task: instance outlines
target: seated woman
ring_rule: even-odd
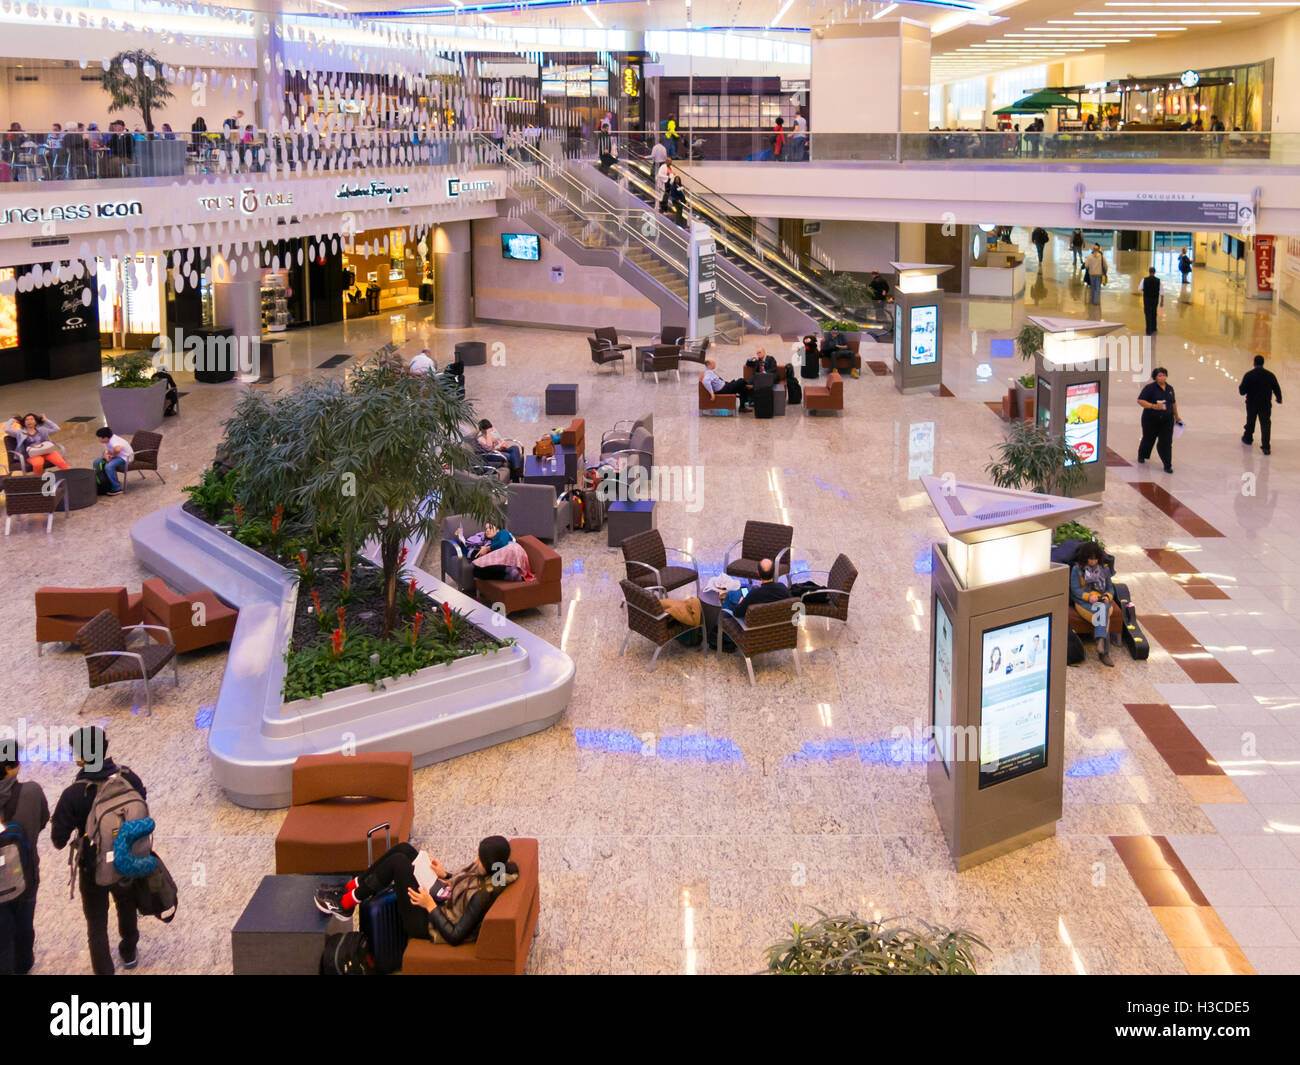
[[[66,460],[50,438],[52,434],[59,431],[60,427],[43,414],[39,415],[30,412],[20,417],[16,415],[4,427],[4,433],[14,438],[16,449],[23,455],[32,475],[41,475],[47,460],[52,466],[65,470],[69,468]]]
[[[508,581],[527,579],[521,575],[526,569],[526,553],[524,553],[524,567],[489,560],[488,556],[494,555],[516,542],[514,535],[489,521],[484,524],[484,534],[466,539],[462,528],[458,528],[455,539],[461,550],[475,565],[475,578]]]
[[[506,445],[489,420],[485,418],[479,421],[478,426],[479,432],[476,438],[476,445],[490,463],[497,465],[502,457],[507,459],[511,473],[511,481],[517,483],[522,479],[523,457],[522,449],[516,445]]]
[[[348,918],[357,904],[372,898],[391,885],[395,889],[397,908],[408,936],[454,946],[475,941],[483,918],[502,889],[518,879],[518,868],[510,859],[510,842],[502,836],[491,836],[480,841],[477,860],[450,875],[437,859],[405,842],[396,845],[342,889],[320,888],[314,902],[321,912]]]
[[[1080,616],[1092,622],[1100,661],[1107,666],[1115,665],[1109,654],[1109,627],[1110,611],[1116,608],[1117,597],[1101,547],[1096,542],[1085,542],[1078,547],[1070,574],[1070,596],[1073,607]]]

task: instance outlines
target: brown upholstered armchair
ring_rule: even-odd
[[[142,586],[142,604],[145,622],[167,630],[178,653],[192,651],[200,648],[231,641],[239,612],[220,601],[214,593],[206,589],[188,596],[184,596],[171,591],[162,579],[154,578],[144,582]],[[202,606],[201,620],[199,624],[194,608],[197,604]]]
[[[643,636],[655,644],[656,649],[651,659],[648,672],[654,672],[659,654],[668,643],[684,633],[699,628],[702,638],[705,632],[703,622],[697,626],[687,625],[673,618],[660,606],[658,593],[667,594],[666,590],[659,586],[641,587],[624,578],[620,584],[625,596],[627,612],[628,630],[620,650],[622,656],[633,633]]]
[[[131,442],[133,457],[126,470],[127,475],[133,471],[140,471],[143,480],[145,471],[152,471],[164,485],[166,483],[158,469],[159,453],[163,438],[162,434],[146,431],[138,431],[133,434]],[[125,490],[129,476],[123,476],[122,485]]]
[[[622,541],[621,547],[625,563],[627,580],[642,588],[656,586],[664,589],[666,593],[693,582],[696,587],[696,597],[700,592],[699,574],[695,558],[684,550],[665,546],[658,528],[632,535]],[[668,555],[670,551],[689,561],[690,565],[669,564]]]
[[[595,337],[587,337],[591,353],[591,360],[599,367],[616,362],[622,371],[626,347],[621,350],[607,346]]]
[[[107,610],[115,617],[121,627],[128,628],[143,622],[141,593],[128,593],[126,587],[76,588],[52,587],[40,587],[35,593],[36,633],[38,656],[43,653],[43,646],[47,643],[75,641],[79,630],[102,611]]]
[[[703,379],[705,375],[701,374],[698,382],[699,402],[698,408],[700,412],[728,413],[733,414],[738,413],[739,396],[733,393],[713,394],[705,387]]]
[[[654,373],[657,383],[661,372],[674,372],[680,380],[679,363],[679,352],[676,346],[664,345],[660,344],[641,352],[638,370],[644,373]]]
[[[817,570],[807,576],[826,576],[826,586],[824,591],[806,593],[800,597],[804,605],[804,616],[820,616],[826,618],[828,629],[830,618],[847,622],[851,591],[859,572],[842,552],[836,558],[829,572],[824,574]]]
[[[413,757],[409,751],[298,756],[292,768],[292,806],[275,839],[276,874],[309,874],[356,873],[368,867],[366,840],[367,830],[382,822],[390,823],[393,843],[409,841],[414,816]]]
[[[28,514],[46,515],[46,535],[51,534],[54,512],[61,506],[67,519],[70,511],[66,483],[62,480],[56,480],[54,493],[47,494],[44,490],[46,482],[42,475],[11,475],[0,479],[0,492],[4,493],[5,507],[5,536],[10,535],[10,525],[13,516]]]
[[[775,523],[746,520],[742,539],[735,542],[728,548],[724,560],[724,572],[733,577],[755,581],[760,579],[760,564],[763,559],[771,559],[774,564],[774,577],[790,572],[793,530],[790,526]],[[740,553],[733,558],[732,553],[739,547]]]
[[[833,355],[834,366],[832,367],[832,355],[828,353],[819,356],[820,367],[824,369],[833,369],[839,371],[861,370],[860,340],[854,339],[845,341],[848,350],[841,348],[836,350]]]
[[[843,380],[838,372],[832,371],[826,379],[826,385],[809,385],[803,389],[803,404],[806,412],[810,414],[817,410],[842,411],[844,407],[843,398]]]
[[[409,939],[404,952],[401,971],[403,975],[519,975],[523,973],[536,930],[540,906],[539,843],[535,838],[511,838],[510,843],[510,859],[519,869],[518,879],[504,888],[492,903],[481,923],[475,940],[455,946],[417,938]]]
[[[76,634],[76,643],[82,648],[88,671],[89,686],[93,688],[119,682],[141,680],[145,681],[147,714],[152,717],[152,696],[149,682],[169,663],[172,667],[174,687],[179,684],[174,646],[166,629],[157,626],[140,624],[124,629],[110,610],[105,609],[84,625]],[[137,631],[158,632],[166,642],[150,642],[128,649],[126,638]]]
[[[744,657],[751,685],[756,684],[751,658],[757,654],[784,649],[790,649],[796,675],[800,672],[797,651],[799,627],[795,623],[793,607],[795,599],[757,604],[748,609],[743,620],[735,617],[729,610],[724,609],[719,612],[719,632],[718,655],[721,656],[721,638],[723,634],[730,638]]]
[[[560,555],[535,537],[526,535],[516,538],[527,554],[533,575],[533,580],[516,582],[476,579],[477,594],[480,601],[491,606],[501,602],[507,615],[525,609],[544,606],[553,603],[557,605],[557,614],[562,613],[562,560]]]

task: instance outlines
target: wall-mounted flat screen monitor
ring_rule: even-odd
[[[1050,682],[1051,614],[984,631],[982,635],[980,723],[980,756],[978,788],[983,789],[1043,768],[1047,762],[1048,720]]]
[[[540,257],[540,239],[538,235],[525,233],[515,233],[511,234],[502,234],[502,250],[503,258],[522,261],[538,261]]]

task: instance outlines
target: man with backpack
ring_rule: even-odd
[[[148,817],[143,783],[127,766],[120,769],[107,755],[107,738],[102,728],[88,725],[71,736],[72,753],[79,770],[73,783],[62,792],[52,818],[51,841],[59,851],[75,839],[70,861],[81,893],[93,970],[96,975],[113,975],[115,968],[109,946],[107,923],[110,897],[116,906],[119,935],[118,953],[126,969],[134,969],[138,963],[138,937],[136,895],[132,880],[117,876],[113,840],[117,830],[123,823]]]
[[[34,917],[39,874],[37,839],[49,820],[49,810],[43,789],[35,782],[18,782],[20,768],[16,740],[0,740],[0,975],[26,975],[34,966]]]

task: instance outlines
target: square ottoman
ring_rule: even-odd
[[[487,357],[486,343],[473,341],[456,343],[454,351],[457,360],[465,366],[477,366],[486,365]]]
[[[327,934],[352,931],[353,922],[321,914],[312,901],[316,890],[323,885],[342,887],[349,879],[345,876],[293,875],[264,876],[232,931],[233,971],[235,975],[317,975]]]
[[[627,537],[656,528],[655,509],[655,500],[631,502],[617,501],[610,503],[606,511],[606,518],[608,533],[607,544],[611,547],[618,547]]]
[[[547,415],[576,415],[578,410],[578,385],[574,383],[548,384],[545,389],[545,404],[544,408]]]

